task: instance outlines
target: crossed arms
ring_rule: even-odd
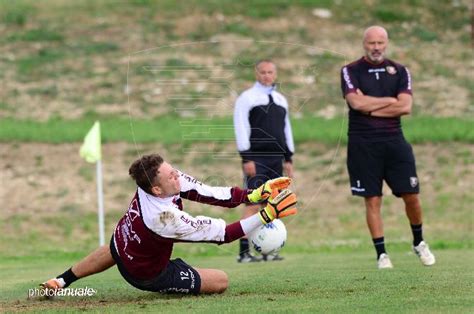
[[[365,96],[358,88],[355,94],[352,92],[346,95],[346,100],[353,109],[372,116],[379,117],[397,117],[410,114],[412,106],[412,95],[405,93],[398,94],[397,98],[393,97],[381,97]]]

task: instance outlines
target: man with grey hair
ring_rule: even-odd
[[[347,163],[352,194],[364,197],[366,209],[366,220],[377,254],[377,264],[379,269],[394,268],[385,248],[383,225],[381,210],[383,180],[387,183],[394,195],[403,199],[413,235],[413,249],[423,265],[429,266],[435,264],[435,257],[431,252],[427,243],[423,241],[422,228],[422,210],[419,198],[419,186],[414,155],[411,145],[404,138],[401,125],[401,116],[410,114],[412,107],[412,81],[410,73],[406,67],[386,58],[385,53],[388,43],[388,33],[382,26],[371,26],[365,30],[363,40],[364,56],[358,60],[344,66],[341,71],[341,86],[343,95],[349,107],[349,121]]]

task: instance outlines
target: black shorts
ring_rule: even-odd
[[[110,247],[112,255],[123,278],[130,284],[136,288],[141,290],[164,293],[200,294],[201,280],[199,273],[192,267],[179,258],[170,261],[166,268],[157,276],[148,280],[136,279],[125,269],[115,249],[112,236]]]
[[[256,166],[256,175],[252,177],[244,176],[244,188],[253,189],[257,188],[268,180],[280,177],[283,175],[283,157],[278,157],[270,156],[268,157],[263,157],[253,158]]]
[[[384,179],[394,194],[399,198],[402,194],[419,193],[419,183],[416,171],[415,159],[411,145],[403,138],[399,138],[382,142],[351,142],[349,139],[347,154],[347,166],[350,178],[351,190],[353,195],[362,196],[382,196],[382,191],[383,181]]]

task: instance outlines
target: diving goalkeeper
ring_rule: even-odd
[[[104,271],[116,264],[122,276],[129,284],[141,290],[165,293],[198,294],[222,293],[228,288],[228,277],[226,273],[217,269],[194,268],[179,258],[170,260],[174,242],[207,242],[219,244],[228,243],[240,238],[262,225],[270,222],[274,219],[296,214],[296,195],[287,191],[278,192],[289,187],[291,179],[282,177],[267,181],[256,190],[247,190],[236,187],[212,187],[204,184],[194,178],[175,169],[157,154],[143,156],[131,165],[129,173],[137,185],[137,189],[127,211],[117,224],[109,245],[101,246],[62,274],[42,284],[43,289],[50,289],[54,291],[67,287],[78,279]],[[252,216],[230,224],[221,219],[202,216],[193,217],[183,210],[182,198],[202,203],[231,208],[243,204],[261,204],[261,210]]]

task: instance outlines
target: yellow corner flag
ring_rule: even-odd
[[[80,156],[90,163],[94,163],[101,159],[101,142],[100,125],[99,121],[96,121],[93,126],[84,138],[84,142],[80,149]]]

